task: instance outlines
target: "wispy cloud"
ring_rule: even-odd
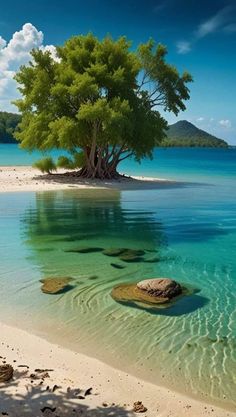
[[[219,127],[224,130],[233,128],[232,127],[232,123],[231,120],[227,119],[219,119],[212,117],[204,116],[200,116],[198,117],[196,116],[192,118],[192,122],[197,124],[198,125],[202,128],[206,129],[211,128],[219,129]]]
[[[236,31],[236,8],[232,6],[226,6],[215,14],[200,24],[191,36],[190,40],[184,40],[176,42],[177,52],[181,54],[185,54],[191,51],[192,48],[195,43],[209,35],[218,32],[231,33]]]
[[[229,24],[224,27],[224,32],[226,33],[230,33],[228,34],[236,32],[236,23],[232,23],[230,24]]]
[[[153,12],[157,14],[161,12],[166,9],[173,4],[174,0],[159,0],[161,1],[157,1],[157,2],[153,8]]]
[[[219,124],[223,127],[228,129],[232,127],[232,124],[230,120],[228,119],[223,119],[219,121]]]
[[[215,32],[220,29],[224,27],[225,24],[229,22],[230,16],[230,12],[232,11],[232,7],[231,6],[227,6],[211,17],[199,25],[199,26],[196,32],[196,38],[200,39],[203,38],[208,35]]]
[[[185,54],[191,51],[191,43],[187,41],[178,41],[177,44],[176,43],[178,53],[183,54]]]

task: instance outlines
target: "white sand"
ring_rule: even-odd
[[[13,380],[7,383],[0,383],[0,415],[5,412],[11,417],[64,416],[71,417],[76,416],[99,417],[103,416],[112,417],[125,417],[139,415],[132,412],[133,402],[141,400],[148,410],[141,415],[148,417],[200,417],[204,416],[227,417],[232,417],[236,414],[195,400],[143,381],[109,366],[99,361],[57,346],[24,331],[0,323],[0,364],[5,361],[15,368]],[[49,376],[41,383],[42,379],[35,379],[29,376],[38,368],[43,369],[54,369],[48,372]],[[40,410],[45,406],[56,407],[55,413],[47,410],[43,414]],[[84,396],[85,390],[92,387],[91,395]],[[73,390],[80,388],[76,398]],[[59,387],[53,393],[52,389],[55,384]],[[30,368],[22,367],[18,365],[26,365]],[[79,400],[78,395],[85,397]]]
[[[61,170],[56,174],[50,175],[42,174],[36,169],[29,166],[11,166],[7,167],[0,167],[0,192],[31,191],[47,191],[51,190],[74,189],[99,188],[111,188],[127,190],[158,188],[166,185],[175,184],[175,182],[162,179],[140,177],[128,178],[123,178],[118,181],[109,181],[89,180],[59,175],[64,173],[65,171]]]

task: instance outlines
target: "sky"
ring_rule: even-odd
[[[155,41],[165,44],[168,49],[168,62],[176,66],[181,72],[187,70],[192,74],[194,81],[190,87],[191,99],[186,102],[187,110],[176,117],[169,113],[163,113],[164,117],[171,123],[185,119],[193,123],[200,128],[226,140],[230,143],[236,145],[236,0],[124,0],[37,0],[37,2],[22,0],[16,0],[6,1],[0,0],[0,110],[17,112],[16,107],[10,102],[19,96],[16,83],[13,78],[20,65],[25,64],[29,61],[29,53],[31,49],[36,47],[49,50],[54,54],[54,46],[63,44],[65,40],[74,35],[85,34],[90,30],[101,39],[108,34],[116,38],[122,35],[133,41],[133,48],[152,37]]]

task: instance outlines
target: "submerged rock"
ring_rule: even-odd
[[[73,249],[65,250],[65,252],[77,253],[81,253],[83,254],[88,253],[99,252],[103,251],[103,248],[97,247],[80,247],[82,248],[77,248]]]
[[[120,260],[124,262],[139,262],[143,260],[142,257],[136,255],[128,254],[125,253],[120,256],[119,257]]]
[[[120,264],[112,263],[110,265],[115,268],[118,269],[123,269],[126,267]]]
[[[175,281],[168,278],[160,278],[158,279],[148,279],[137,283],[137,287],[141,290],[146,292],[150,295],[156,297],[166,298],[170,299],[182,293],[182,290],[180,284]]]
[[[144,262],[147,263],[156,263],[161,261],[162,259],[158,257],[154,257],[152,258],[144,259]]]
[[[161,278],[159,279],[155,279],[145,280],[138,283],[120,284],[114,287],[111,293],[112,298],[116,301],[125,304],[133,304],[139,306],[140,304],[144,305],[154,305],[160,308],[168,307],[171,300],[180,295],[188,293],[189,292],[178,283],[170,279],[166,278]]]
[[[68,290],[72,287],[68,284],[72,281],[73,281],[73,278],[69,277],[50,277],[46,278],[39,281],[43,284],[41,288],[41,289],[43,293],[52,294],[57,294]]]
[[[109,248],[104,250],[103,249],[103,254],[107,256],[113,256],[115,257],[120,255],[127,250],[124,248]]]
[[[134,249],[126,249],[122,254],[122,256],[142,256],[146,253],[145,252],[144,250]]]
[[[107,256],[115,257],[119,257],[120,260],[126,262],[138,262],[143,260],[142,256],[146,253],[144,252],[146,251],[138,249],[120,248],[110,248],[103,250],[103,254]]]
[[[137,287],[137,284],[121,284],[114,287],[111,293],[111,295],[114,300],[122,303],[125,302],[125,303],[132,302],[136,303],[137,302],[141,302],[145,304],[162,304],[169,301],[169,298],[164,299],[166,298],[157,297],[150,295],[145,291],[142,290]]]

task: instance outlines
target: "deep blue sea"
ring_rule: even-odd
[[[158,189],[129,191],[107,190],[75,190],[71,191],[0,193],[0,274],[1,296],[0,310],[1,320],[29,329],[47,338],[101,359],[149,380],[226,407],[235,407],[236,367],[236,149],[175,149],[156,149],[153,161],[145,160],[140,165],[133,161],[125,161],[120,169],[125,174],[158,177],[176,180],[175,184],[162,184]],[[151,277],[171,277],[194,289],[194,294],[182,299],[168,309],[154,310],[118,304],[110,295],[113,288],[116,284],[134,282]],[[83,254],[67,251],[86,246],[91,247],[111,248],[124,247],[145,250],[145,258],[138,262],[128,263],[108,257],[99,252]],[[38,155],[29,155],[12,145],[0,145],[0,165],[27,165],[38,159]],[[42,293],[40,279],[50,276],[70,276],[74,278],[73,284],[69,291],[59,295],[47,295]],[[121,263],[124,269],[116,269],[111,265],[115,262]],[[154,261],[157,253],[159,260]]]

